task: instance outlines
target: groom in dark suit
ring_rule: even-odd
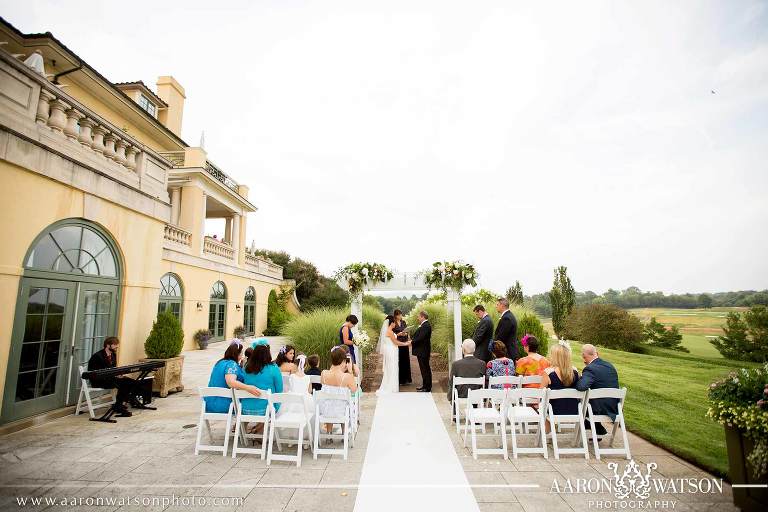
[[[423,384],[417,391],[422,392],[431,392],[432,386],[432,375],[429,363],[431,351],[431,335],[432,329],[428,319],[428,315],[425,311],[421,311],[418,316],[419,318],[419,327],[414,331],[412,339],[412,353],[416,356],[418,361]]]
[[[496,307],[500,316],[493,338],[493,340],[503,342],[507,349],[507,357],[515,361],[519,358],[517,350],[517,321],[514,315],[509,309],[509,302],[506,298],[502,297],[498,299]]]
[[[474,307],[474,312],[479,321],[473,333],[472,338],[475,343],[474,357],[487,362],[493,358],[489,347],[493,339],[493,325],[491,317],[487,313],[485,309],[481,304]]]

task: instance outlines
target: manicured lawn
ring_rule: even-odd
[[[731,362],[721,358],[702,358],[687,354],[678,354],[671,351],[654,350],[651,355],[637,354],[599,348],[602,357],[616,366],[620,380],[620,385],[628,389],[625,413],[629,430],[709,471],[721,475],[727,475],[727,460],[723,428],[705,416],[708,407],[707,394],[709,384],[737,368],[757,365],[750,363]],[[572,343],[574,365],[580,370],[584,367],[580,355],[580,344]]]

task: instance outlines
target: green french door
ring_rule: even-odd
[[[68,406],[75,404],[79,395],[81,384],[78,367],[81,365],[86,367],[91,355],[103,348],[103,342],[106,337],[116,335],[116,312],[117,286],[86,283],[78,283],[79,290],[78,299],[78,310],[75,336],[71,347],[72,357],[67,402]]]
[[[62,407],[66,404],[67,371],[69,350],[72,338],[73,324],[73,313],[75,305],[76,284],[69,282],[53,282],[49,280],[24,278],[22,282],[16,310],[14,331],[17,335],[11,348],[6,385],[3,401],[3,418],[7,420],[17,419]]]
[[[79,365],[86,365],[91,355],[102,348],[104,338],[116,334],[120,286],[120,262],[114,242],[102,228],[82,219],[68,219],[51,225],[35,239],[24,261],[24,275],[20,282],[16,305],[0,422],[6,423],[76,403],[80,389]]]
[[[212,334],[212,339],[218,341],[224,339],[225,333],[226,303],[216,302],[211,301],[209,308],[209,329]]]

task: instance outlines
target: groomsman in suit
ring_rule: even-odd
[[[488,348],[493,340],[493,323],[491,317],[487,313],[485,309],[482,305],[476,305],[473,310],[479,321],[473,333],[472,338],[475,343],[474,357],[478,359],[482,360],[486,363],[492,359],[491,352]]]
[[[408,346],[398,346],[399,385],[404,385],[411,384],[411,376],[410,353]],[[408,340],[408,335],[405,331],[407,325],[403,317],[401,310],[395,308],[393,315],[397,324],[393,329],[398,341],[404,342]]]
[[[429,363],[431,351],[431,335],[432,329],[428,319],[428,315],[425,311],[421,311],[418,316],[419,318],[419,326],[414,332],[412,338],[412,353],[416,356],[418,361],[423,384],[417,391],[422,392],[431,392],[432,386],[432,373]]]
[[[503,342],[507,349],[507,357],[515,361],[519,358],[517,351],[517,321],[514,315],[509,309],[509,302],[506,298],[502,297],[497,300],[496,307],[500,317],[492,340]],[[492,346],[489,344],[489,350],[492,354]]]

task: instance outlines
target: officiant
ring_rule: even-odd
[[[398,353],[399,381],[399,385],[411,384],[410,350],[408,346],[398,346]],[[397,309],[393,313],[394,319],[396,325],[393,329],[393,331],[397,336],[398,341],[405,342],[408,340],[408,336],[405,330],[407,326],[401,310]]]

